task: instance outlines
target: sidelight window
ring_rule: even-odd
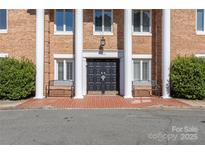
[[[133,69],[134,75],[134,80],[143,81],[147,81],[151,80],[151,60],[149,59],[135,59],[134,62],[134,71]]]
[[[54,60],[56,61],[56,66],[55,70],[56,74],[55,76],[56,80],[74,80],[74,61],[70,59],[58,59]]]

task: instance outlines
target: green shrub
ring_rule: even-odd
[[[33,95],[35,91],[35,66],[30,60],[26,59],[20,59],[20,60],[12,58],[1,58],[0,61],[0,99],[5,99],[16,100],[29,97]]]
[[[177,59],[172,62],[171,68],[171,72],[170,76],[171,80],[171,95],[174,97],[180,98],[195,99],[204,99],[205,97],[205,61],[203,58],[191,57],[178,57]]]

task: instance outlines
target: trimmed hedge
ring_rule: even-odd
[[[32,96],[34,96],[33,95],[35,91],[35,66],[30,60],[26,59],[3,58],[2,58],[0,60],[0,99],[5,99],[16,100],[26,98]]]
[[[193,56],[191,57],[179,57],[172,62],[171,69],[170,80],[171,78],[171,94],[173,97],[191,99],[204,99],[205,97],[205,60],[202,58],[198,58]]]

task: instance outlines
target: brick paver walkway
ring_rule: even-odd
[[[35,99],[31,99],[24,103],[17,106],[17,108],[21,109],[28,108],[50,108],[48,107],[55,108],[139,108],[152,107],[163,106],[182,107],[186,107],[190,106],[186,104],[181,102],[174,99],[163,99],[158,97],[140,98],[124,99],[123,97],[119,96],[85,96],[83,100],[78,99],[66,98],[46,98],[41,100]]]

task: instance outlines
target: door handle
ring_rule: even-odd
[[[101,78],[102,81],[104,81],[106,77],[105,75],[102,75]]]

